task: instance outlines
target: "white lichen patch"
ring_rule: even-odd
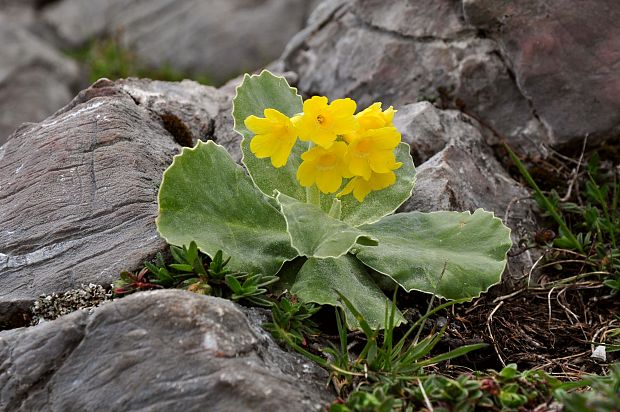
[[[216,351],[218,350],[218,346],[217,339],[212,333],[208,332],[204,335],[203,339],[202,346],[205,350],[212,351]]]

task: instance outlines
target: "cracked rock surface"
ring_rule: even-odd
[[[587,132],[594,137],[615,137],[620,131],[620,93],[618,89],[618,71],[620,48],[618,22],[620,9],[614,0],[582,2],[578,7],[568,0],[535,0],[498,2],[483,0],[428,0],[393,2],[374,0],[330,1],[331,7],[319,7],[310,19],[313,28],[290,44],[283,58],[285,69],[299,72],[299,88],[306,93],[326,95],[331,98],[354,97],[363,107],[377,100],[387,105],[401,106],[430,98],[443,107],[460,109],[479,121],[491,134],[486,135],[487,142],[493,145],[505,140],[524,153],[536,157],[546,157],[546,147],[579,143]]]
[[[283,351],[255,325],[251,325],[243,313],[230,301],[176,290],[138,293],[104,305],[91,312],[83,310],[37,326],[0,332],[0,411],[20,410],[79,411],[113,410],[188,411],[210,410],[225,411],[318,411],[334,397],[325,386],[327,373],[303,358]]]
[[[157,213],[156,195],[163,171],[180,148],[158,117],[146,107],[137,104],[126,91],[108,81],[101,81],[81,93],[69,105],[41,123],[22,126],[0,150],[0,324],[17,307],[25,305],[44,293],[59,292],[74,288],[83,283],[110,284],[121,270],[137,268],[146,259],[166,247],[157,234],[154,221]]]

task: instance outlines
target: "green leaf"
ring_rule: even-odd
[[[353,226],[359,226],[363,224],[375,222],[383,217],[392,213],[411,196],[415,181],[416,172],[410,152],[410,148],[408,144],[404,143],[400,143],[396,152],[397,161],[404,163],[400,168],[395,171],[396,175],[396,183],[388,188],[382,190],[369,193],[367,197],[360,203],[351,195],[347,195],[340,198],[342,202],[341,209],[341,220]]]
[[[476,297],[501,280],[501,276],[506,264],[506,255],[511,246],[510,231],[493,213],[478,209],[472,214],[468,212],[438,212],[426,213],[416,212],[395,214],[373,224],[361,226],[361,230],[379,239],[379,245],[372,247],[356,245],[358,259],[371,268],[390,277],[407,291],[416,290],[436,294],[447,299],[470,298]],[[444,264],[446,269],[442,278]]]
[[[267,275],[275,274],[287,260],[293,259],[297,254],[291,246],[284,218],[262,193],[256,189],[241,167],[235,163],[223,147],[210,142],[199,142],[195,148],[184,148],[180,155],[175,156],[173,163],[164,173],[158,196],[159,204],[159,215],[157,219],[157,228],[162,237],[171,245],[186,245],[195,240],[199,249],[210,256],[214,256],[219,249],[233,257],[228,266],[234,270],[260,272]]]
[[[321,259],[311,258],[307,260],[296,275],[292,270],[280,274],[281,278],[280,286],[286,288],[303,301],[340,307],[345,310],[347,322],[350,329],[359,329],[360,325],[356,320],[354,315],[350,312],[339,298],[336,289],[344,294],[347,298],[360,312],[372,328],[384,328],[386,305],[392,305],[390,301],[373,281],[363,265],[351,255],[345,255],[338,258],[331,258]],[[405,320],[399,311],[396,315],[395,324],[399,324]]]
[[[459,357],[464,355],[470,352],[488,347],[488,344],[484,343],[479,343],[477,344],[473,344],[461,346],[455,349],[448,352],[443,353],[423,361],[417,362],[416,366],[421,367],[434,364]]]
[[[289,86],[286,80],[282,77],[274,75],[268,71],[264,70],[258,75],[245,75],[242,83],[237,88],[233,103],[232,115],[234,122],[234,130],[243,136],[241,147],[243,154],[243,162],[256,186],[264,193],[269,196],[273,196],[276,189],[280,192],[299,200],[305,201],[305,189],[299,185],[296,179],[296,172],[301,162],[301,155],[307,148],[307,143],[297,142],[286,165],[277,169],[273,167],[269,158],[259,159],[250,151],[250,142],[254,134],[245,127],[244,120],[251,115],[264,118],[264,109],[273,108],[290,117],[303,111],[303,102],[296,89]]]
[[[192,265],[184,264],[169,264],[170,267],[179,271],[186,272],[193,272],[194,268]]]
[[[300,255],[319,258],[338,257],[344,255],[359,240],[363,239],[363,243],[377,244],[377,242],[360,231],[337,219],[330,217],[315,205],[302,202],[278,192],[276,199],[280,205],[287,224],[287,230],[291,238],[291,243]]]

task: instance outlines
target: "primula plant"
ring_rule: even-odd
[[[355,307],[373,328],[384,327],[386,309],[391,303],[377,283],[397,285],[407,291],[418,290],[449,299],[474,298],[499,281],[506,262],[506,254],[511,245],[509,229],[491,213],[479,209],[474,212],[392,213],[411,196],[415,181],[415,170],[409,148],[392,122],[395,110],[376,103],[360,111],[352,99],[329,100],[318,95],[305,101],[283,79],[264,70],[260,75],[245,76],[233,101],[234,128],[243,138],[241,144],[245,169],[236,164],[224,148],[211,141],[198,143],[194,148],[184,148],[165,172],[159,193],[158,231],[170,244],[180,246],[195,242],[200,250],[212,257],[219,250],[233,257],[229,265],[234,270],[280,276],[278,288],[289,291],[304,302],[340,306],[345,312],[349,328],[359,328],[359,322],[339,297],[339,292]],[[398,311],[395,322],[404,320]]]

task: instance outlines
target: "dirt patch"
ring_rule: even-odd
[[[619,322],[614,320],[614,316],[620,312],[620,303],[617,298],[609,294],[610,289],[598,282],[584,282],[565,285],[519,289],[512,293],[494,298],[485,295],[470,305],[455,307],[446,337],[465,342],[480,339],[493,346],[479,361],[497,369],[511,363],[516,363],[521,371],[527,368],[543,370],[553,375],[570,379],[585,373],[602,373],[604,364],[612,360],[614,353],[607,353],[607,362],[603,362],[591,357],[595,346],[592,342],[603,342],[611,328],[620,326]]]

